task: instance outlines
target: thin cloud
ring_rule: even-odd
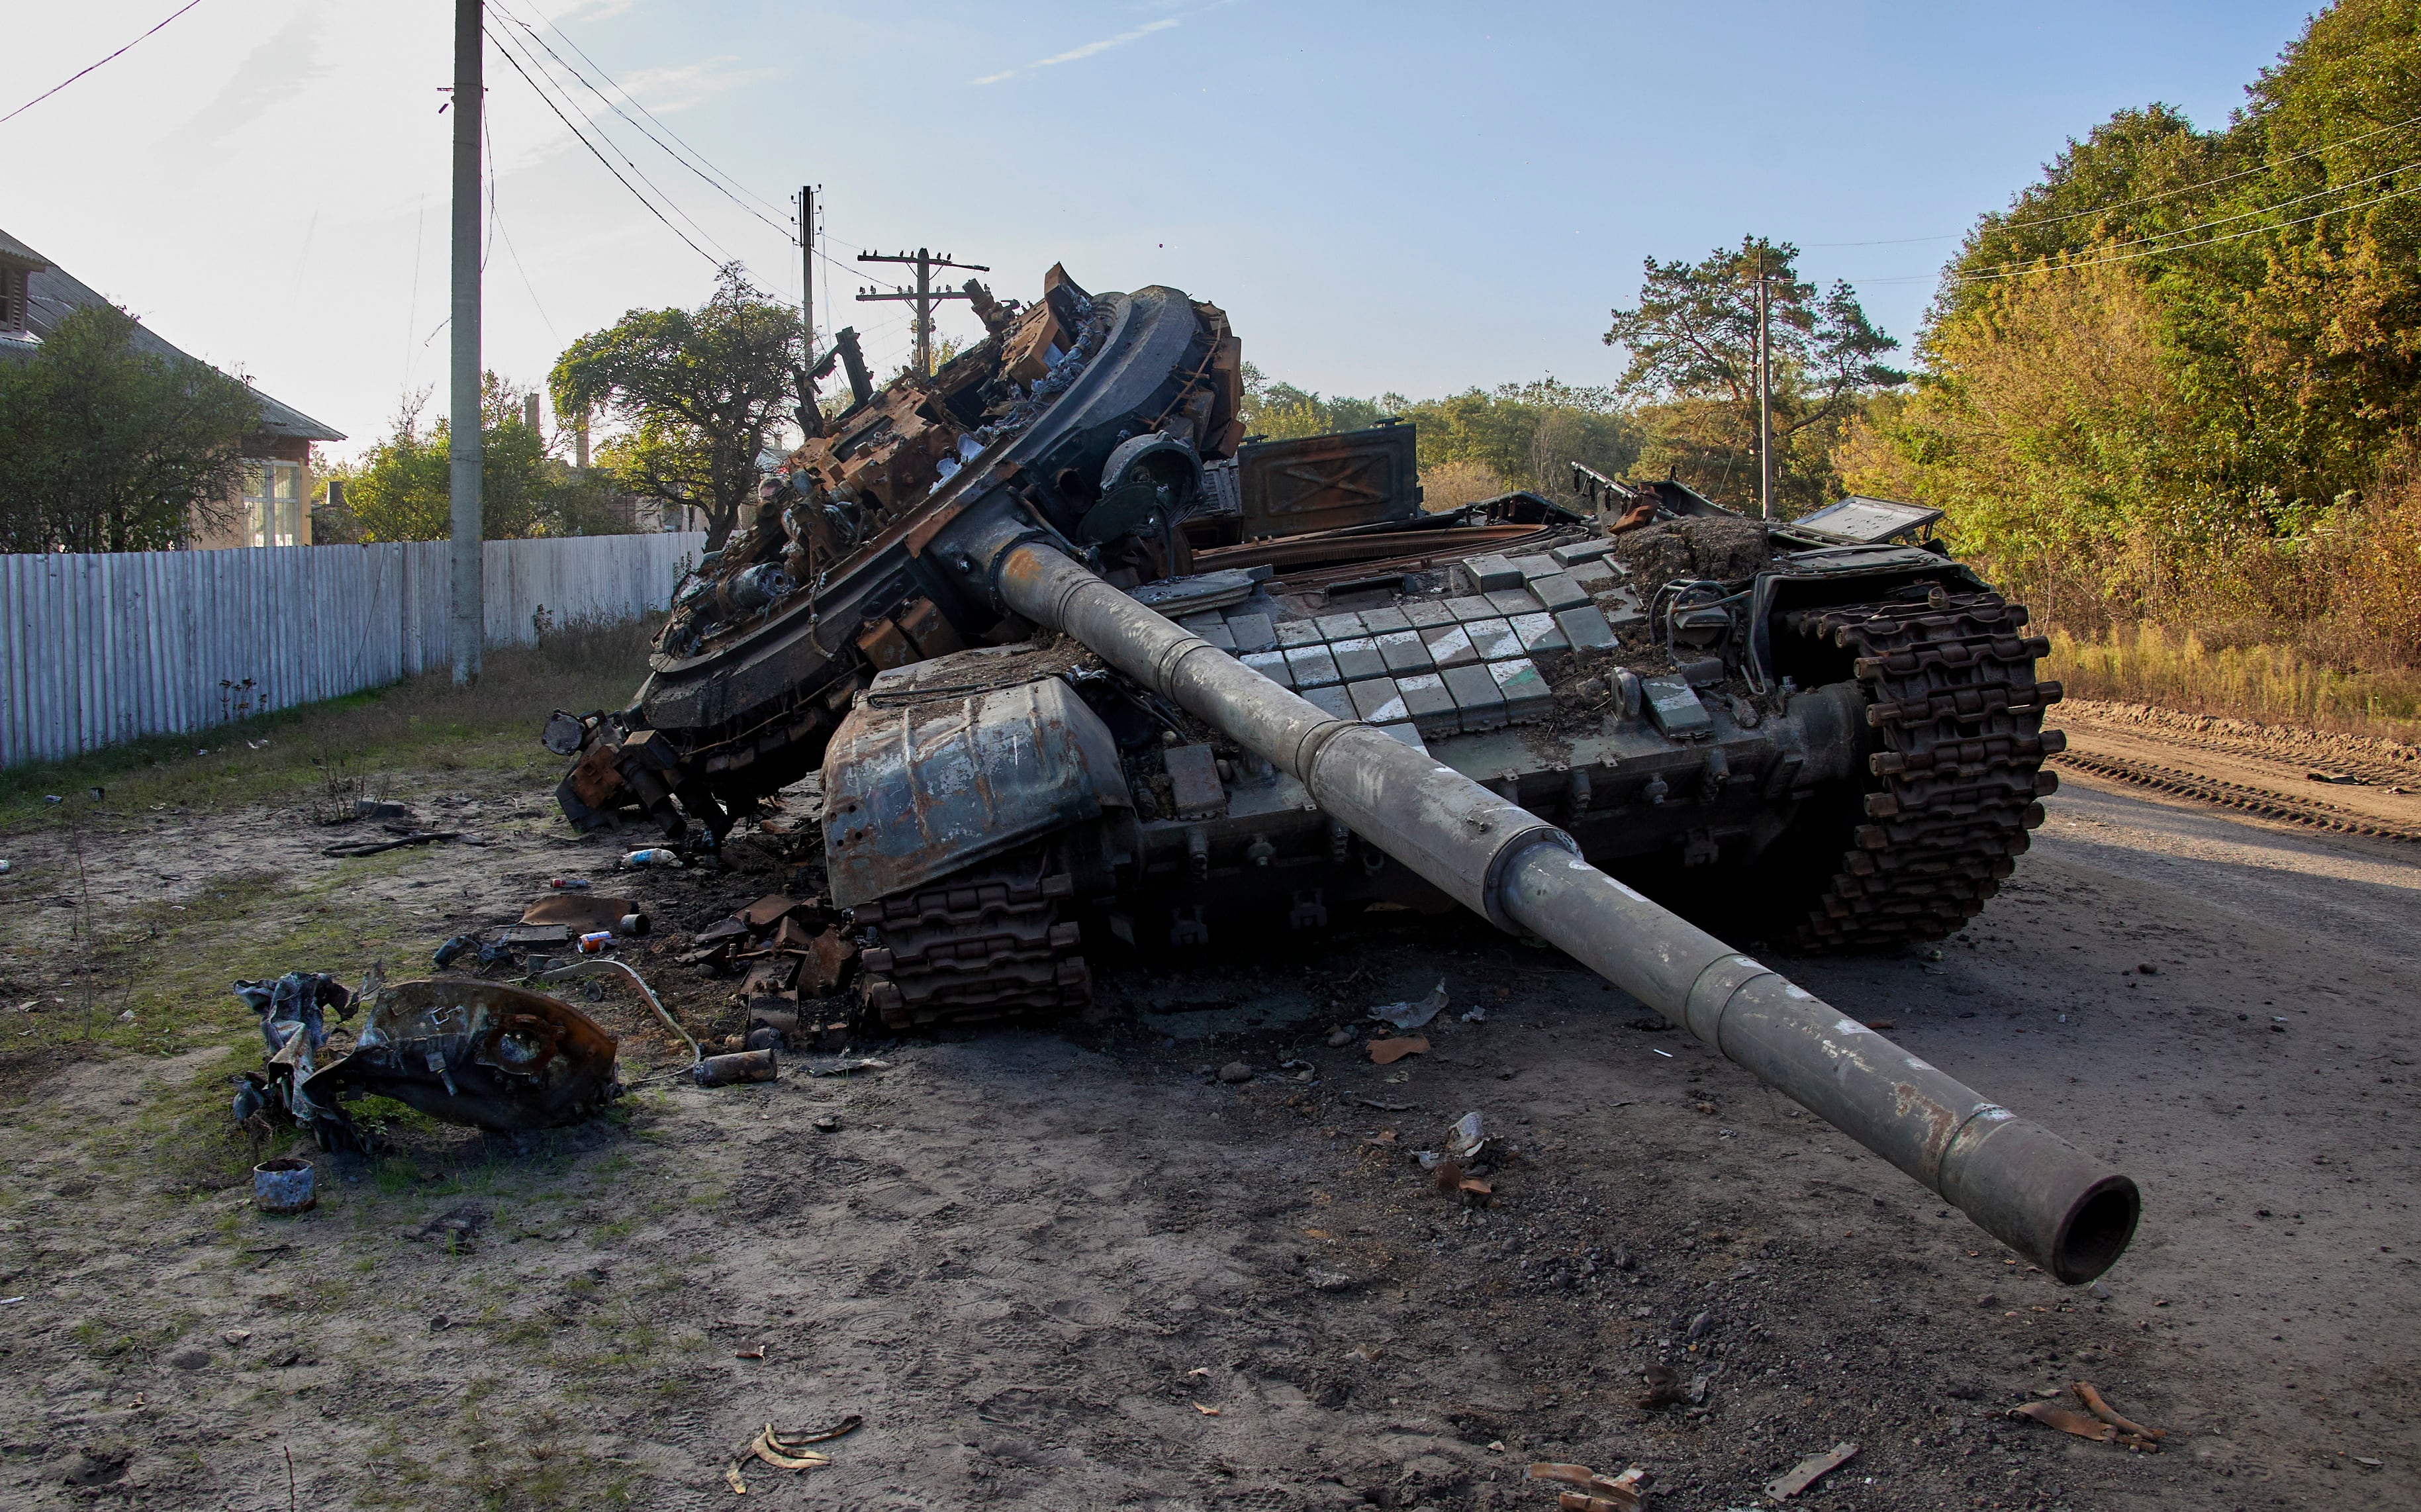
[[[972,81],[976,86],[991,85],[1039,70],[1083,59],[1179,25],[1182,18],[1170,17],[1150,22],[1128,31],[1007,70]]]
[[[683,110],[715,96],[769,79],[775,71],[765,68],[734,69],[727,66],[740,60],[728,55],[685,65],[634,70],[620,77],[621,86],[633,99],[644,101],[649,109],[659,111]]]
[[[316,78],[327,70],[318,58],[323,15],[314,8],[305,8],[245,56],[217,94],[188,119],[177,135],[180,152],[188,157],[203,156],[276,107],[302,97]]]

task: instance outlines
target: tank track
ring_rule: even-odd
[[[1091,1001],[1089,970],[1078,950],[1081,927],[1065,914],[1074,891],[1071,878],[1043,855],[969,868],[929,887],[884,898],[857,912],[856,922],[867,929],[871,942],[862,952],[861,998],[869,1013],[892,1030],[919,1029],[1080,1008]]]
[[[2060,762],[2097,775],[2148,787],[2162,792],[2241,811],[2259,817],[2324,830],[2413,843],[2421,842],[2421,831],[2331,803],[2290,796],[2270,789],[2226,781],[2173,767],[2105,754],[2070,750],[2059,754]]]
[[[2040,799],[2056,790],[2056,774],[2041,770],[2044,757],[2066,749],[2062,732],[2041,728],[2044,713],[2063,694],[2058,682],[2035,679],[2034,661],[2050,650],[2046,639],[2021,635],[2028,612],[1990,592],[1960,594],[1937,589],[1924,601],[1867,603],[1789,613],[1785,627],[1847,649],[1868,699],[1867,721],[1877,733],[1860,824],[1852,825],[1851,848],[1788,938],[1795,947],[1810,950],[1870,948],[1945,937],[1981,911],[2043,819]]]

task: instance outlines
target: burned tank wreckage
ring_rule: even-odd
[[[1926,536],[1934,511],[1855,499],[1788,525],[1742,518],[1674,483],[1628,484],[1575,469],[1576,508],[1522,491],[1447,512],[1422,511],[1410,426],[1270,444],[1242,434],[1241,346],[1221,311],[1164,287],[1090,296],[1054,267],[1030,307],[970,290],[990,335],[940,370],[872,392],[851,349],[851,403],[810,431],[749,522],[679,588],[648,679],[629,710],[551,721],[549,745],[576,758],[560,796],[575,823],[642,810],[674,834],[719,835],[766,796],[820,771],[828,887],[859,929],[865,1011],[895,1029],[1068,1008],[1087,999],[1087,948],[1179,949],[1327,922],[1372,904],[1471,908],[1502,927],[1541,936],[1838,1126],[2064,1280],[2090,1279],[2125,1249],[2139,1208],[2133,1182],[1965,1087],[1607,874],[1720,876],[1737,882],[1743,927],[1800,948],[1875,946],[1944,936],[1980,910],[2040,821],[2056,685],[2037,681],[2024,615]]]

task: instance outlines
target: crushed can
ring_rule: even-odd
[[[546,884],[551,890],[588,890],[592,884],[589,879],[571,877],[550,879]]]
[[[579,951],[585,955],[600,955],[612,948],[615,937],[611,930],[598,930],[579,935],[577,943]]]

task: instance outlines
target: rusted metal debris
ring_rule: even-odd
[[[2134,1424],[2113,1410],[2090,1382],[2074,1382],[2070,1389],[2088,1410],[2082,1413],[2047,1401],[2032,1401],[2011,1410],[2009,1416],[2030,1420],[2083,1439],[2116,1444],[2138,1452],[2158,1453],[2166,1432]]]
[[[797,899],[770,893],[697,932],[680,961],[717,973],[742,973],[735,994],[747,1017],[750,1039],[760,1028],[775,1031],[783,1048],[839,1050],[846,1045],[854,1005],[841,995],[857,972],[858,949],[844,923],[846,915],[819,898]]]
[[[1764,1488],[1766,1494],[1777,1500],[1787,1500],[1804,1491],[1817,1481],[1859,1454],[1860,1445],[1853,1442],[1842,1442],[1829,1451],[1804,1458],[1787,1472],[1768,1482]]]
[[[365,1095],[389,1097],[445,1121],[502,1132],[561,1127],[586,1120],[617,1095],[617,1038],[558,998],[508,985],[452,977],[383,985],[372,976],[358,998],[327,975],[298,973],[273,982],[239,982],[237,993],[259,1011],[272,1052],[262,1072],[244,1074],[233,1109],[239,1121],[274,1107],[311,1132],[322,1149],[366,1150],[368,1143],[343,1105]],[[325,1010],[346,1017],[358,1003],[367,1012],[351,1050],[326,1059]]]
[[[1633,1466],[1614,1476],[1600,1475],[1585,1466],[1567,1463],[1539,1462],[1528,1466],[1528,1479],[1553,1482],[1577,1489],[1559,1493],[1557,1505],[1561,1512],[1642,1512],[1647,1505],[1644,1483],[1647,1473],[1644,1468]]]

